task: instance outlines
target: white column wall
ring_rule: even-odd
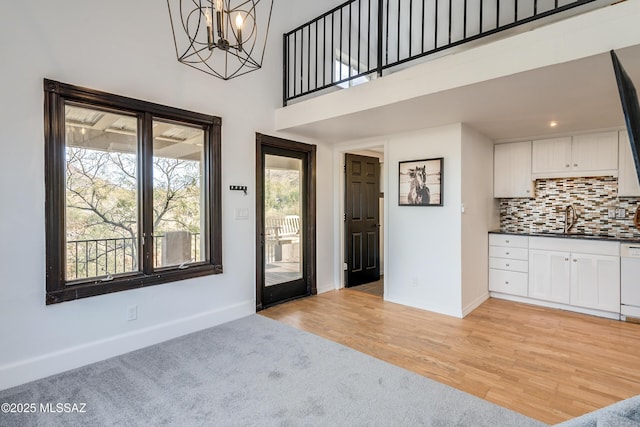
[[[482,135],[469,126],[463,124],[462,131],[462,204],[464,208],[462,219],[462,306],[463,317],[469,313],[488,298],[488,231],[499,228],[499,218],[496,200],[493,197],[493,141]]]
[[[407,134],[389,136],[385,160],[388,176],[388,184],[385,196],[388,208],[385,280],[385,296],[390,301],[461,318],[461,216],[460,211],[462,178],[461,125],[455,124]],[[398,161],[444,157],[443,179],[444,183],[443,195],[444,207],[420,207],[398,206]]]

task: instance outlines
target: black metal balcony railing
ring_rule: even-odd
[[[73,280],[138,271],[138,256],[137,245],[134,238],[107,238],[103,239],[67,241],[67,280]],[[154,240],[154,267],[162,267],[162,241],[165,235],[155,235]],[[190,251],[192,260],[200,260],[200,233],[191,233]]]
[[[283,103],[332,87],[350,85],[357,79],[366,79],[375,74],[381,76],[385,70],[416,59],[502,31],[555,14],[590,3],[596,0],[350,0],[284,35]]]

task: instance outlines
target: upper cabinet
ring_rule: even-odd
[[[618,132],[614,131],[569,137],[532,141],[532,178],[551,178],[597,176],[618,176]]]
[[[610,175],[617,176],[618,168],[618,131],[577,136],[573,137],[572,150],[573,168],[583,172],[593,172],[595,176]]]
[[[531,141],[494,145],[494,198],[529,198],[534,196],[533,185],[533,181],[531,175]]]
[[[619,134],[619,164],[618,187],[618,197],[640,197],[640,186],[637,175],[635,163],[632,154],[628,135],[627,131],[621,131]]]
[[[571,136],[563,138],[558,138],[533,141],[532,150],[532,174],[536,177],[548,177],[555,174],[566,172],[571,170],[571,162],[572,140]]]

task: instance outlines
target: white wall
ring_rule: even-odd
[[[388,208],[387,223],[387,244],[385,286],[386,298],[391,301],[440,313],[461,317],[461,215],[460,211],[462,182],[461,124],[455,124],[406,134],[389,136],[385,160],[388,176],[388,186],[385,194]],[[398,207],[398,161],[444,157],[444,173],[443,207]]]
[[[493,142],[467,125],[463,125],[462,130],[462,202],[464,209],[462,216],[462,310],[463,316],[469,313],[488,298],[488,231],[499,228],[499,219],[496,202],[493,198]]]
[[[28,2],[0,2],[0,53],[3,59],[3,71],[0,83],[0,138],[4,158],[0,173],[0,298],[0,389],[98,360],[249,314],[255,311],[255,218],[237,222],[232,215],[236,208],[244,207],[255,213],[255,131],[273,134],[273,110],[281,104],[281,34],[303,20],[294,13],[314,13],[297,1],[275,1],[270,37],[262,70],[225,82],[178,63],[176,59],[166,3],[151,0],[95,2],[66,0],[63,8],[56,2],[35,0]],[[42,81],[44,77],[68,83],[218,116],[223,118],[223,274],[45,306],[45,261],[43,97]],[[333,202],[331,180],[332,167],[331,148],[320,145],[318,151],[318,236],[331,235]],[[329,265],[332,259],[332,243],[318,239],[318,266]],[[333,285],[331,270],[318,268],[318,286],[323,289]],[[138,321],[126,322],[126,308],[131,305],[138,305]],[[249,185],[249,196],[226,190],[230,184]],[[314,6],[323,10],[327,5]]]

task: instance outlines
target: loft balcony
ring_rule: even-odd
[[[639,2],[527,0],[354,0],[343,4],[284,35],[284,64],[283,107],[275,112],[276,129],[331,142],[359,139],[458,122],[469,123],[488,136],[498,140],[528,135],[542,135],[548,132],[542,124],[554,109],[569,112],[567,132],[623,125],[609,53],[614,48],[625,63],[634,62],[640,52],[640,34],[633,30],[640,16]],[[537,123],[515,124],[518,114],[537,118]],[[640,74],[640,67],[631,64],[631,75]],[[596,104],[598,108],[586,112],[585,107]]]

